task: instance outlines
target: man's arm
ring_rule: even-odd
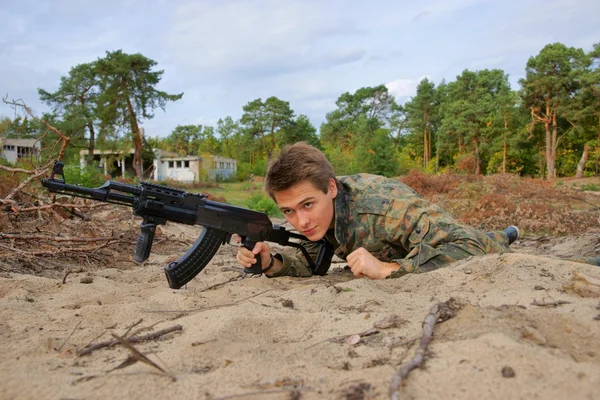
[[[246,268],[253,264],[255,259],[255,255],[260,254],[261,261],[264,274],[269,277],[291,276],[294,277],[311,277],[313,274],[303,253],[298,249],[294,251],[287,251],[283,253],[272,254],[272,250],[268,244],[264,242],[260,242],[255,245],[253,250],[251,251],[243,247],[239,247],[237,258],[239,263]],[[319,250],[319,244],[314,242],[304,241],[301,243],[306,250],[314,262]],[[271,255],[273,258],[273,262],[271,266]]]

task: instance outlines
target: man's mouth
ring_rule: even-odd
[[[314,233],[316,231],[316,227],[314,227],[309,229],[302,232],[306,235],[309,235]]]

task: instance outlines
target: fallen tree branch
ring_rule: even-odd
[[[4,198],[5,201],[10,200],[20,191],[32,181],[47,173],[48,169],[49,168],[45,167],[34,171],[36,172],[26,179]]]
[[[552,307],[552,308],[560,306],[560,305],[571,304],[571,302],[563,300],[554,301],[546,302],[543,298],[541,302],[538,302],[535,298],[531,304],[540,307]]]
[[[15,256],[33,257],[42,256],[53,256],[61,254],[72,253],[79,253],[92,252],[106,247],[112,244],[119,243],[131,243],[128,241],[115,240],[111,241],[108,241],[100,245],[96,246],[73,247],[63,248],[41,251],[26,251],[14,248],[0,244],[0,248],[6,249],[15,254],[12,255]]]
[[[13,168],[2,165],[0,165],[0,169],[4,170],[8,172],[15,173],[22,173],[30,175],[34,174],[37,172],[34,170],[28,170],[20,168]]]
[[[140,336],[135,336],[125,339],[130,343],[135,343],[144,341],[153,340],[159,337],[173,332],[182,330],[182,325],[176,325],[171,327],[144,335]],[[78,356],[83,356],[89,354],[94,351],[99,349],[113,346],[116,344],[121,343],[121,341],[117,339],[98,343],[85,348],[76,352]]]
[[[55,236],[55,237],[43,235],[35,235],[37,234],[29,235],[14,234],[4,233],[0,233],[0,239],[8,239],[28,241],[29,240],[42,240],[54,242],[91,242],[104,241],[117,240],[123,237],[108,237],[86,238],[61,237]]]
[[[217,305],[185,310],[142,310],[150,313],[175,313],[184,315],[188,313],[209,310],[215,309],[232,306],[236,305],[242,302],[254,298],[275,289],[269,289],[247,297],[234,302]]]
[[[58,155],[55,159],[61,160],[70,141],[70,137],[65,135],[58,129],[51,125],[45,120],[36,116],[28,106],[21,100],[17,100],[7,101],[8,96],[6,96],[2,99],[5,104],[10,105],[14,107],[20,107],[32,118],[40,122],[45,125],[47,129],[55,133],[60,137],[57,143],[62,142]],[[49,165],[53,163],[52,161]]]
[[[0,199],[0,203],[7,204],[11,205],[15,213],[40,211],[52,209],[57,208],[69,208],[90,209],[109,206],[109,204],[92,204],[88,205],[78,204],[72,204],[54,203],[38,206],[20,208],[14,200],[6,199]]]
[[[111,370],[121,369],[134,364],[139,361],[144,363],[157,369],[162,372],[167,376],[173,381],[176,381],[176,377],[170,374],[157,364],[151,360],[145,355],[134,347],[130,342],[130,340],[115,334],[112,334],[122,346],[128,349],[131,353],[126,360],[116,367]]]
[[[412,370],[421,366],[425,359],[425,354],[433,337],[433,331],[434,327],[437,322],[443,322],[455,316],[459,308],[460,310],[460,305],[454,298],[450,298],[448,301],[434,305],[424,319],[423,326],[423,333],[414,357],[408,362],[403,364],[400,368],[394,375],[391,382],[389,394],[391,399],[395,400],[399,400],[399,388]]]

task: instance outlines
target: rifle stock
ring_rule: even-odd
[[[200,225],[205,227],[192,247],[176,261],[171,263],[164,268],[169,286],[174,289],[179,289],[195,277],[212,259],[220,247],[229,241],[232,234],[240,234],[244,246],[252,250],[256,242],[266,241],[297,248],[302,252],[314,274],[325,275],[329,268],[334,248],[324,239],[319,242],[320,246],[316,259],[312,259],[305,248],[290,239],[309,240],[304,236],[288,231],[283,226],[273,225],[265,213],[208,200],[206,195],[190,193],[179,189],[143,182],[139,186],[110,181],[97,188],[89,188],[65,183],[63,171],[64,165],[60,162],[55,162],[50,179],[42,179],[42,184],[50,192],[132,207],[134,215],[142,217],[141,229],[136,242],[134,260],[141,263],[149,257],[156,227],[169,221],[191,225]],[[260,274],[262,270],[259,256],[257,262],[251,267],[244,270],[249,273]]]

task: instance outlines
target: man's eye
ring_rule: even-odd
[[[307,203],[305,203],[304,206],[306,208],[311,208],[313,205],[313,203],[309,202]]]
[[[283,211],[283,214],[286,215],[290,215],[292,212],[292,210],[287,209]]]

